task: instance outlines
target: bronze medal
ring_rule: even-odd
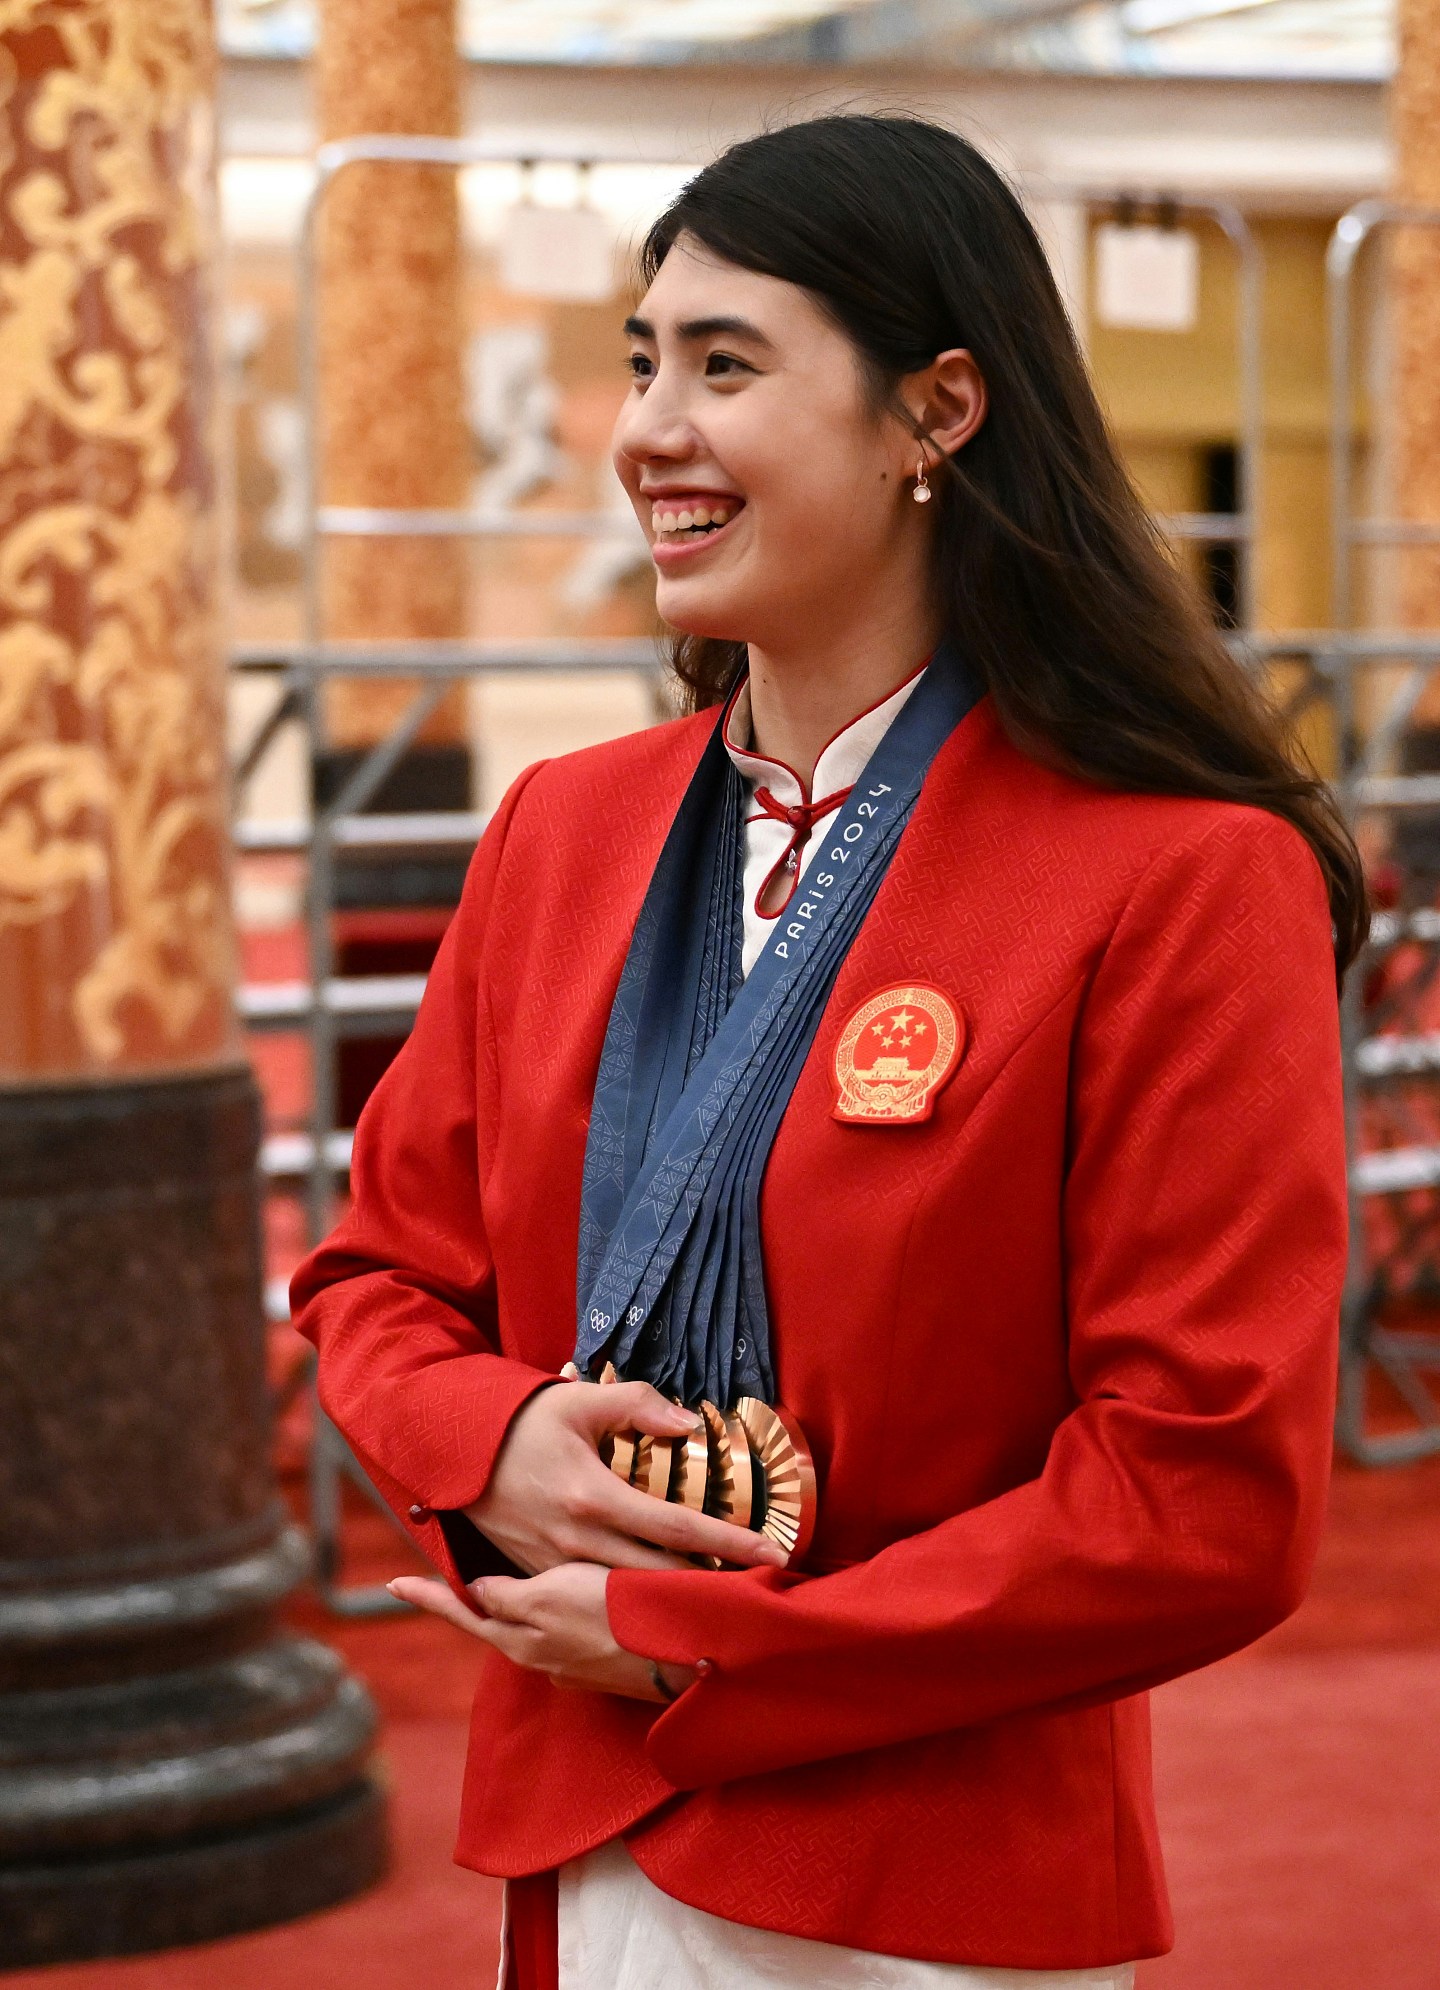
[[[787,1411],[744,1396],[728,1415],[707,1400],[699,1406],[705,1430],[672,1439],[627,1430],[601,1440],[601,1456],[618,1478],[651,1496],[763,1532],[793,1557],[803,1555],[814,1536],[816,1489],[813,1462],[800,1427]],[[604,1385],[619,1381],[613,1365],[608,1362],[599,1380]],[[704,1566],[721,1567],[714,1557],[697,1557]]]
[[[751,1452],[744,1426],[738,1416],[732,1413],[725,1420],[727,1426],[731,1484],[730,1496],[731,1514],[735,1524],[748,1527],[753,1524],[755,1505],[755,1462]]]
[[[631,1483],[634,1470],[638,1440],[636,1432],[618,1432],[614,1434],[612,1452],[608,1466],[624,1483]]]
[[[816,1488],[813,1462],[798,1424],[785,1410],[764,1404],[754,1397],[743,1397],[737,1402],[735,1416],[742,1426],[763,1477],[766,1506],[761,1530],[793,1557],[804,1554],[813,1535],[816,1509]]]
[[[675,1450],[680,1441],[664,1437],[655,1437],[648,1440],[648,1451],[643,1461],[637,1456],[634,1482],[638,1489],[662,1501],[667,1499],[673,1471]]]
[[[735,1416],[726,1416],[707,1400],[701,1407],[706,1423],[710,1455],[705,1510],[713,1516],[747,1528],[751,1522],[753,1477],[750,1451],[743,1427]]]
[[[710,1457],[707,1435],[702,1431],[673,1440],[673,1462],[670,1481],[666,1495],[670,1501],[684,1506],[694,1511],[703,1511],[705,1506]]]

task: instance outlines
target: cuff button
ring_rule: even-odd
[[[408,1510],[408,1516],[411,1521],[417,1523],[424,1522],[431,1518],[431,1509],[421,1504],[417,1503],[411,1505]]]

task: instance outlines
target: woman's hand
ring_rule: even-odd
[[[558,1382],[534,1395],[512,1420],[484,1495],[464,1511],[476,1528],[512,1562],[532,1575],[567,1563],[590,1562],[603,1567],[682,1567],[686,1556],[707,1555],[744,1566],[784,1566],[785,1553],[761,1534],[661,1500],[624,1484],[599,1458],[602,1437],[629,1429],[668,1439],[697,1430],[701,1420],[641,1382],[603,1386],[582,1382]]]
[[[443,1582],[423,1577],[400,1577],[387,1586],[400,1599],[440,1617],[504,1654],[516,1664],[545,1673],[557,1686],[602,1692],[660,1703],[681,1691],[698,1676],[691,1668],[664,1665],[657,1667],[667,1691],[659,1691],[650,1662],[618,1645],[611,1634],[605,1603],[607,1570],[588,1563],[570,1563],[524,1580],[493,1576],[468,1585],[482,1616],[468,1609]]]

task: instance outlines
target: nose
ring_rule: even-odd
[[[612,446],[617,466],[624,460],[637,467],[658,462],[673,464],[695,455],[699,440],[682,404],[682,396],[666,383],[664,367],[658,370],[643,393],[632,393],[623,404],[613,433]]]

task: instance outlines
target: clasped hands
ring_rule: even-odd
[[[685,1568],[691,1556],[710,1555],[740,1566],[785,1566],[785,1552],[761,1534],[658,1499],[622,1483],[600,1458],[601,1439],[627,1429],[667,1438],[694,1431],[701,1420],[641,1382],[600,1387],[579,1381],[555,1383],[531,1398],[512,1420],[485,1492],[464,1514],[511,1562],[528,1572],[524,1578],[487,1577],[467,1586],[476,1607],[468,1608],[443,1581],[409,1575],[387,1585],[399,1599],[437,1615],[521,1665],[544,1673],[557,1685],[658,1702],[684,1689],[697,1675],[690,1667],[662,1664],[657,1668],[667,1691],[660,1692],[648,1659],[625,1650],[611,1635],[606,1605],[606,1580],[610,1568]]]

